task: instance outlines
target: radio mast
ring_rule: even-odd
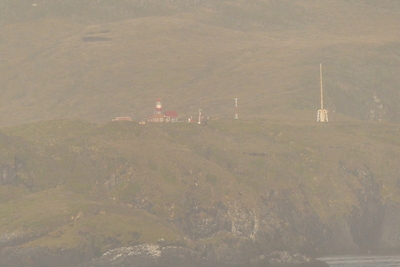
[[[238,112],[238,98],[234,98],[235,102],[235,114],[234,119],[239,119]]]
[[[198,124],[201,124],[202,114],[202,110],[203,109],[199,108],[198,117]]]
[[[317,122],[328,122],[328,112],[323,106],[323,89],[322,72],[322,63],[320,63],[320,83],[321,101],[321,109],[318,110],[317,117]]]

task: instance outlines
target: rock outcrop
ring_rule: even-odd
[[[49,145],[46,137],[41,137],[42,126],[27,132],[35,142],[3,136],[4,155],[0,162],[1,215],[0,231],[0,266],[52,266],[56,261],[60,267],[74,267],[78,265],[93,267],[124,266],[152,267],[157,266],[205,267],[224,266],[261,266],[269,263],[284,266],[316,266],[324,264],[311,259],[329,254],[383,253],[397,251],[400,247],[400,206],[398,202],[398,183],[397,160],[400,156],[400,150],[383,144],[378,152],[368,142],[379,145],[380,139],[367,138],[362,145],[342,149],[337,146],[324,146],[325,138],[318,147],[311,147],[307,138],[298,137],[303,128],[284,124],[278,126],[287,130],[286,134],[274,124],[261,125],[250,122],[240,125],[222,121],[212,122],[200,129],[187,124],[167,125],[163,127],[144,126],[137,124],[114,124],[100,125],[61,121],[58,125],[48,124],[53,141]],[[238,147],[229,145],[232,139],[240,137],[243,141],[250,133],[252,140]],[[80,131],[74,136],[73,129],[82,127],[95,134],[85,136],[83,142]],[[338,143],[353,137],[345,132],[337,131]],[[244,126],[254,130],[230,133],[227,129]],[[72,138],[65,141],[65,131],[54,137],[53,129],[64,129]],[[330,164],[323,162],[321,157],[330,157]],[[348,151],[358,156],[354,158],[347,157]],[[182,138],[174,138],[186,130]],[[300,144],[287,142],[292,139]]]
[[[84,265],[84,267],[117,267],[121,266],[142,267],[196,267],[200,266],[202,267],[223,266],[228,267],[255,266],[274,266],[323,267],[328,266],[326,263],[311,259],[299,254],[292,254],[286,251],[277,251],[266,255],[262,255],[249,261],[243,262],[229,262],[219,261],[215,259],[206,258],[197,251],[186,248],[173,246],[162,247],[158,246],[145,244],[132,247],[125,247],[112,250]]]

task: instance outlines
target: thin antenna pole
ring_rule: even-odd
[[[321,110],[325,109],[323,107],[323,88],[322,73],[322,63],[320,63],[320,81],[321,97]]]
[[[238,98],[234,98],[235,102],[235,114],[234,119],[238,119],[239,118],[238,115]]]
[[[322,71],[322,63],[320,63],[320,81],[321,99],[321,108],[317,113],[317,122],[328,122],[328,111],[324,109],[323,104],[323,88]]]
[[[199,108],[198,119],[198,124],[201,124],[201,120],[202,114],[202,112],[201,114],[202,110],[203,109]]]

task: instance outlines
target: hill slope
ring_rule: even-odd
[[[108,121],[116,116],[129,116],[140,119],[152,113],[154,100],[161,97],[166,108],[177,110],[181,116],[192,116],[200,106],[211,117],[233,117],[233,97],[239,97],[242,116],[247,118],[264,117],[305,121],[313,121],[319,105],[319,62],[324,64],[325,105],[331,114],[331,120],[344,120],[343,116],[366,120],[399,121],[399,115],[397,91],[400,47],[398,43],[398,21],[400,9],[396,1],[354,1],[348,2],[314,1],[281,2],[283,1],[134,1],[129,4],[123,1],[82,3],[77,1],[61,2],[42,1],[33,7],[31,1],[24,1],[17,5],[10,1],[3,2],[0,79],[2,115],[0,123],[8,125],[54,118],[82,118],[99,122]]]
[[[1,179],[2,202],[0,209],[3,219],[0,224],[1,240],[5,260],[26,259],[27,250],[45,247],[62,254],[67,251],[76,256],[65,259],[76,259],[70,266],[99,256],[111,249],[147,243],[183,247],[205,254],[210,261],[227,262],[243,262],[278,249],[315,255],[350,252],[355,253],[370,250],[376,252],[395,251],[400,247],[396,225],[400,211],[399,202],[398,172],[399,146],[398,130],[392,124],[368,123],[295,124],[261,120],[252,122],[228,120],[213,121],[206,125],[183,123],[156,125],[141,125],[131,122],[114,122],[100,125],[79,121],[59,120],[3,129],[2,148]],[[14,253],[8,253],[12,246]]]

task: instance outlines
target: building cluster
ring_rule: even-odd
[[[197,116],[192,116],[186,119],[181,119],[178,117],[178,113],[174,110],[169,110],[164,112],[162,107],[162,103],[160,99],[158,99],[155,104],[155,109],[153,115],[147,117],[139,122],[139,124],[154,123],[164,123],[185,122],[201,124],[208,120],[209,118],[205,116],[201,109],[199,109],[199,112]],[[116,117],[116,118],[111,121],[132,121],[131,117]]]
[[[117,117],[114,119],[111,120],[113,121],[132,121],[131,117]]]
[[[190,117],[186,119],[180,119],[178,116],[177,112],[173,110],[163,112],[162,107],[162,103],[160,99],[158,99],[155,104],[155,110],[153,115],[148,117],[144,120],[141,121],[140,124],[151,123],[160,123],[185,122],[201,124],[205,122],[205,121],[209,119],[203,113],[201,109],[199,109],[199,111],[198,115],[193,118],[193,116]]]
[[[153,114],[139,122],[139,124],[154,123],[186,122],[193,123],[201,124],[210,119],[204,115],[202,109],[199,108],[198,115],[196,116],[192,116],[186,119],[180,120],[176,111],[172,110],[164,112],[162,108],[162,103],[160,99],[158,99],[155,104],[155,110]],[[324,110],[323,93],[322,66],[322,64],[320,64],[320,90],[321,108],[317,112],[317,122],[328,122],[328,112],[325,108]],[[239,119],[238,106],[238,98],[234,98],[235,104],[235,112],[234,119]],[[117,117],[111,121],[132,121],[131,117]]]

